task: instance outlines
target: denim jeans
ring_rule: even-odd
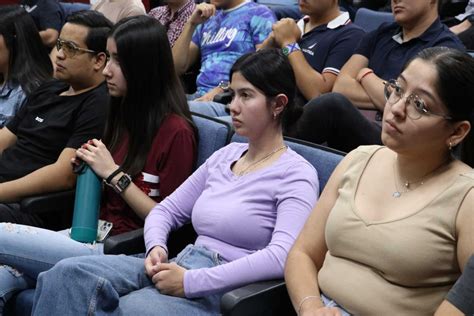
[[[337,307],[339,310],[342,316],[350,316],[352,315],[345,310],[333,300],[329,298],[323,294],[321,294],[321,298],[323,303],[326,307]]]
[[[182,298],[161,294],[145,273],[144,264],[144,259],[121,255],[112,255],[108,256],[92,256],[62,260],[51,269],[39,275],[33,310],[33,315],[164,315],[218,315],[221,294],[217,294],[195,299]],[[179,265],[187,269],[210,268],[223,263],[218,254],[198,246],[189,245],[173,260]]]
[[[60,260],[70,257],[97,254],[103,254],[103,244],[97,244],[93,245],[80,243],[69,238],[67,231],[56,232],[35,227],[8,223],[0,223],[0,315],[2,315],[4,304],[15,292],[34,287],[38,274],[49,269]]]

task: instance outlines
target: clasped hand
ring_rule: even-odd
[[[111,154],[102,141],[96,139],[92,139],[85,143],[80,148],[76,150],[76,157],[87,163],[100,178],[106,178],[119,167],[115,162]],[[77,163],[74,157],[71,162],[74,164]]]
[[[146,273],[151,279],[156,288],[163,294],[181,297],[185,297],[184,288],[184,274],[186,270],[175,263],[167,263],[167,254],[165,250],[159,246],[155,246],[150,252],[145,260],[145,269]]]
[[[201,3],[196,6],[196,7],[194,11],[189,20],[190,23],[196,25],[200,24],[206,21],[212,16],[214,15],[216,11],[216,7],[214,5],[206,3]]]
[[[272,35],[277,45],[281,47],[291,43],[298,42],[301,37],[301,32],[296,23],[293,19],[289,18],[284,18],[272,25]]]

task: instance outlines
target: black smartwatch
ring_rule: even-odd
[[[132,181],[130,175],[124,173],[118,180],[116,184],[114,185],[112,185],[112,187],[117,194],[121,194],[130,184]]]

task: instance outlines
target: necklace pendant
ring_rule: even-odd
[[[400,198],[402,194],[400,193],[402,192],[396,191],[392,193],[392,197],[396,198]]]

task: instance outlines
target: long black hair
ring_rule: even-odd
[[[122,166],[124,170],[133,175],[138,174],[143,168],[154,137],[165,117],[170,114],[175,114],[184,118],[193,126],[191,116],[183,88],[175,71],[172,55],[165,28],[156,19],[146,16],[138,16],[121,20],[112,28],[110,37],[116,41],[117,53],[121,69],[127,83],[126,95],[119,97],[111,97],[108,119],[105,128],[104,141],[112,152],[119,146],[125,134],[129,136],[128,151]]]
[[[52,77],[53,70],[51,62],[46,49],[42,43],[37,29],[32,18],[23,8],[17,5],[9,5],[7,6],[0,6],[0,33],[3,37],[7,48],[9,52],[8,73],[4,74],[0,74],[0,82],[5,81],[4,84],[19,84],[27,96],[32,92],[41,84]]]
[[[232,78],[232,74],[238,72],[249,82],[258,89],[268,98],[272,98],[280,94],[284,94],[288,97],[288,102],[278,119],[281,121],[284,133],[300,116],[302,112],[301,108],[295,105],[296,89],[296,79],[292,68],[287,57],[279,49],[269,48],[246,54],[242,56],[235,62],[230,71],[230,78]]]
[[[420,59],[433,64],[437,72],[437,79],[435,83],[436,90],[441,100],[448,110],[453,122],[468,120],[472,128],[461,144],[461,160],[472,167],[474,167],[474,71],[474,58],[465,53],[458,50],[445,47],[433,47],[425,49],[416,55],[413,59]]]

